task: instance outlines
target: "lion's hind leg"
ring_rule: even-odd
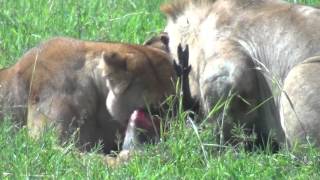
[[[320,78],[320,55],[315,57],[309,58],[294,67],[289,73],[285,80],[282,94],[280,103],[281,107],[280,111],[281,117],[281,124],[285,132],[288,141],[292,146],[295,142],[310,143],[314,143],[318,146],[320,146],[320,85],[319,76]]]
[[[81,123],[77,109],[74,105],[71,98],[66,96],[58,95],[54,95],[50,98],[43,98],[42,100],[35,103],[30,103],[33,101],[28,102],[27,125],[28,129],[31,136],[36,138],[46,131],[47,128],[54,129],[54,130],[58,137],[61,142],[65,142],[69,140],[72,135],[75,134],[81,125]]]

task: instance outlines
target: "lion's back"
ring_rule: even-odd
[[[0,98],[1,112],[5,112],[6,114],[11,115],[14,120],[18,122],[22,120],[24,125],[25,118],[20,118],[26,116],[27,102],[29,97],[34,94],[38,94],[48,86],[55,87],[53,79],[63,76],[65,72],[72,74],[73,66],[79,66],[79,57],[84,62],[83,54],[79,53],[82,47],[82,41],[69,38],[57,37],[41,43],[37,46],[29,50],[12,66],[8,68],[0,70]],[[0,118],[2,119],[4,115],[0,113]],[[56,84],[59,81],[55,81]]]

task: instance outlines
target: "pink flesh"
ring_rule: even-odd
[[[132,122],[134,123],[136,127],[147,130],[154,130],[153,123],[156,125],[154,126],[159,126],[159,124],[158,120],[156,120],[156,118],[151,118],[148,113],[141,109],[136,109],[138,110],[134,110],[129,120],[129,123]],[[155,121],[156,121],[158,122],[152,122],[152,119]]]

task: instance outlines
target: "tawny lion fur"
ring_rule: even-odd
[[[192,67],[189,82],[192,96],[202,104],[203,111],[207,114],[218,100],[222,97],[226,98],[228,94],[235,95],[227,111],[227,116],[222,112],[215,118],[220,125],[223,133],[219,137],[224,138],[224,142],[232,142],[233,136],[231,128],[236,124],[241,125],[248,133],[254,131],[264,143],[271,133],[278,143],[284,143],[285,135],[291,144],[297,141],[304,141],[308,138],[320,146],[320,135],[318,131],[320,127],[320,91],[318,78],[320,74],[319,61],[308,62],[307,58],[319,59],[320,51],[320,10],[316,8],[293,4],[279,0],[176,0],[162,6],[162,10],[167,16],[167,25],[165,29],[169,37],[169,49],[176,60],[176,50],[179,43],[188,44],[190,51],[190,63]]]
[[[122,136],[131,113],[136,109],[148,106],[158,106],[160,102],[164,100],[166,96],[175,91],[171,80],[175,76],[172,65],[172,60],[166,52],[160,49],[152,47],[152,43],[148,46],[84,41],[68,38],[53,38],[26,52],[17,63],[11,67],[0,70],[0,91],[1,119],[5,115],[10,115],[18,124],[27,125],[31,135],[38,136],[45,127],[53,124],[57,128],[59,137],[63,140],[68,139],[71,135],[76,133],[81,149],[89,149],[99,142],[103,145],[103,149],[106,153],[117,147],[117,133]]]

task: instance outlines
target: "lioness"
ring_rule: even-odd
[[[200,103],[206,115],[220,98],[234,97],[228,107],[218,115],[218,121],[221,125],[222,134],[219,135],[221,142],[233,142],[232,127],[237,124],[244,128],[248,133],[256,132],[259,141],[265,143],[271,133],[278,143],[284,142],[285,135],[281,127],[280,118],[285,129],[289,128],[286,135],[292,143],[294,134],[299,133],[303,129],[304,134],[309,134],[318,140],[320,136],[311,129],[319,129],[320,101],[312,101],[312,97],[318,99],[319,93],[319,82],[315,82],[319,73],[315,73],[318,66],[308,65],[302,65],[290,75],[290,83],[285,80],[292,68],[309,57],[320,55],[320,10],[315,8],[290,3],[278,0],[198,0],[176,0],[162,6],[161,10],[167,15],[167,25],[165,29],[169,37],[169,48],[175,59],[177,55],[175,50],[180,43],[189,45],[191,70],[189,83],[192,97]],[[292,91],[287,98],[295,98],[294,105],[299,104],[297,108],[308,109],[308,111],[301,111],[296,114],[300,118],[294,118],[285,114],[280,115],[279,107],[284,101],[279,99],[282,91]],[[296,74],[302,77],[309,69],[314,73],[299,79],[295,82],[292,77]],[[293,108],[286,103],[283,107],[284,111],[288,111]],[[306,92],[310,95],[308,99],[298,98]],[[286,125],[290,124],[299,126],[304,123],[304,129]],[[302,88],[302,92],[295,92],[293,88]],[[289,84],[284,90],[282,84]],[[313,118],[309,119],[311,110]]]
[[[55,124],[59,133],[59,137],[63,140],[69,138],[71,134],[77,133],[81,149],[89,149],[100,141],[103,146],[103,151],[107,153],[112,149],[116,148],[117,132],[123,135],[131,113],[138,109],[140,113],[146,113],[143,109],[147,106],[151,107],[156,106],[164,99],[165,95],[175,92],[172,80],[175,76],[171,58],[166,52],[150,44],[145,46],[124,44],[83,41],[69,38],[54,38],[43,43],[27,52],[14,66],[0,71],[0,95],[1,115],[10,114],[15,121],[27,125],[31,134],[36,136],[49,124]]]

